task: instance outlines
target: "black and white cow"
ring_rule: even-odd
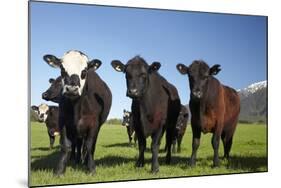
[[[59,108],[56,106],[49,106],[46,104],[40,104],[39,106],[35,106],[35,105],[31,107],[32,109],[35,113],[39,122],[43,122],[46,124],[47,130],[49,136],[50,142],[50,149],[52,149],[55,141],[55,136],[57,136],[60,134],[59,129]]]
[[[134,142],[135,146],[136,144],[137,137],[135,133],[134,135],[135,129],[133,125],[133,119],[132,114],[131,112],[124,109],[123,112],[123,118],[122,125],[127,127],[127,132],[129,140],[129,144],[130,146],[133,138],[133,134],[134,136]]]
[[[94,156],[96,141],[101,126],[106,120],[110,110],[112,98],[111,92],[106,84],[98,75],[95,71],[101,66],[101,61],[97,59],[90,61],[86,55],[79,51],[72,50],[65,53],[62,58],[58,58],[53,55],[45,55],[43,58],[49,65],[56,68],[60,68],[61,72],[61,78],[62,84],[61,97],[59,105],[60,109],[60,116],[59,121],[62,139],[62,153],[57,167],[55,170],[55,175],[60,175],[64,173],[69,154],[71,150],[71,143],[79,142],[83,139],[87,154],[86,161],[88,170],[91,174],[95,172],[95,163],[93,158]],[[82,156],[76,156],[79,158]]]

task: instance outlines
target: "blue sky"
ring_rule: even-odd
[[[258,16],[247,16],[191,12],[125,8],[52,3],[30,2],[31,66],[31,104],[49,103],[54,104],[41,99],[41,95],[49,86],[48,79],[59,76],[60,71],[51,67],[44,62],[42,58],[44,54],[52,54],[60,57],[67,51],[73,49],[82,51],[91,59],[100,59],[103,63],[97,72],[110,88],[113,94],[113,101],[109,118],[115,117],[122,118],[123,109],[130,109],[131,100],[125,96],[126,92],[125,75],[114,71],[110,64],[113,59],[118,59],[125,63],[136,55],[141,55],[149,64],[158,60],[162,65],[159,71],[166,79],[177,87],[182,103],[187,104],[189,100],[189,89],[187,77],[180,75],[176,68],[176,64],[181,63],[188,65],[195,59],[203,59],[210,65],[217,64],[221,65],[222,70],[216,77],[224,84],[237,89],[243,88],[254,82],[266,80],[266,46],[267,42],[266,35],[266,17]]]

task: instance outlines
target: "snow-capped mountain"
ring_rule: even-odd
[[[267,81],[262,81],[260,82],[254,83],[243,89],[238,90],[240,97],[241,104],[240,117],[239,116],[240,121],[253,122],[266,122],[267,112]]]
[[[267,81],[260,81],[262,82],[257,82],[252,84],[247,87],[246,88],[237,90],[239,92],[240,96],[247,97],[247,96],[256,92],[262,89],[267,88]]]

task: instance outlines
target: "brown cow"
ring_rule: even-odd
[[[178,64],[177,67],[178,71],[182,74],[187,74],[189,78],[190,90],[190,100],[189,104],[191,113],[191,123],[193,135],[192,148],[192,153],[190,161],[190,165],[193,166],[196,164],[196,155],[200,142],[201,132],[206,133],[213,133],[212,144],[214,151],[213,166],[215,167],[219,166],[218,150],[219,148],[219,139],[222,139],[224,147],[224,157],[229,158],[229,153],[232,145],[232,141],[237,123],[240,110],[240,100],[236,91],[229,87],[223,85],[212,75],[216,75],[221,70],[219,65],[215,65],[210,68],[203,60],[196,60],[188,67],[182,64]]]

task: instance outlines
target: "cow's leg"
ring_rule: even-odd
[[[130,126],[127,126],[127,132],[129,140],[129,145],[131,145],[132,137],[131,132],[130,128],[131,130]]]
[[[143,167],[144,165],[144,152],[146,148],[146,139],[143,134],[139,134],[137,135],[138,137],[138,141],[139,151],[139,155],[138,159],[136,163],[136,167]]]
[[[76,156],[76,143],[73,141],[71,145],[71,149],[70,160],[73,161],[75,160]]]
[[[55,141],[55,136],[52,136],[52,135],[48,133],[49,135],[50,145],[49,149],[52,149]]]
[[[94,159],[94,154],[95,148],[97,137],[99,130],[99,128],[96,128],[97,124],[94,126],[93,126],[89,132],[89,133],[86,140],[86,144],[87,158],[87,166],[89,173],[94,174],[95,172],[96,167]]]
[[[226,145],[224,154],[224,158],[229,159],[229,154],[232,146],[232,142],[233,138],[232,136],[226,140]]]
[[[172,153],[176,153],[176,146],[177,138],[175,137],[172,142]]]
[[[229,154],[231,149],[233,137],[233,132],[229,132],[227,133],[223,133],[221,138],[222,138],[223,143],[224,147],[224,158],[228,159],[229,158]]]
[[[166,164],[170,164],[171,160],[171,147],[173,140],[173,139],[175,135],[175,130],[172,128],[167,128],[166,133],[166,143],[167,147],[166,145],[167,149],[166,160]]]
[[[178,135],[177,140],[177,152],[180,153],[181,151],[181,144],[183,136],[184,135]]]
[[[224,145],[224,158],[225,158],[229,159],[229,155],[232,145],[233,137],[235,130],[237,122],[237,119],[231,127],[230,125],[231,129],[230,129],[226,132],[225,132]]]
[[[77,138],[77,153],[75,161],[77,165],[78,164],[82,161],[81,155],[82,143],[82,139],[81,138]]]
[[[224,158],[228,158],[225,156],[227,156],[226,151],[227,150],[226,147],[227,144],[226,139],[226,135],[224,131],[223,131],[221,135],[221,139],[223,143],[224,149]]]
[[[135,131],[134,133],[134,146],[136,146],[137,140],[137,136]]]
[[[214,133],[212,137],[212,144],[214,152],[213,163],[213,167],[218,167],[219,165],[219,156],[218,152],[219,148],[220,135],[216,133]]]
[[[54,174],[58,176],[62,175],[65,171],[66,167],[66,164],[68,160],[70,151],[71,151],[71,142],[67,135],[65,127],[61,130],[61,153],[58,164],[54,171]]]
[[[191,157],[189,163],[189,165],[193,167],[194,165],[195,167],[196,163],[197,151],[200,145],[201,130],[199,129],[197,125],[193,126],[195,127],[192,127],[193,136],[192,143],[192,152]]]
[[[157,173],[159,170],[158,153],[159,151],[159,142],[161,135],[162,130],[160,128],[156,133],[152,134],[151,153],[152,151],[152,164],[151,169],[152,173]]]

